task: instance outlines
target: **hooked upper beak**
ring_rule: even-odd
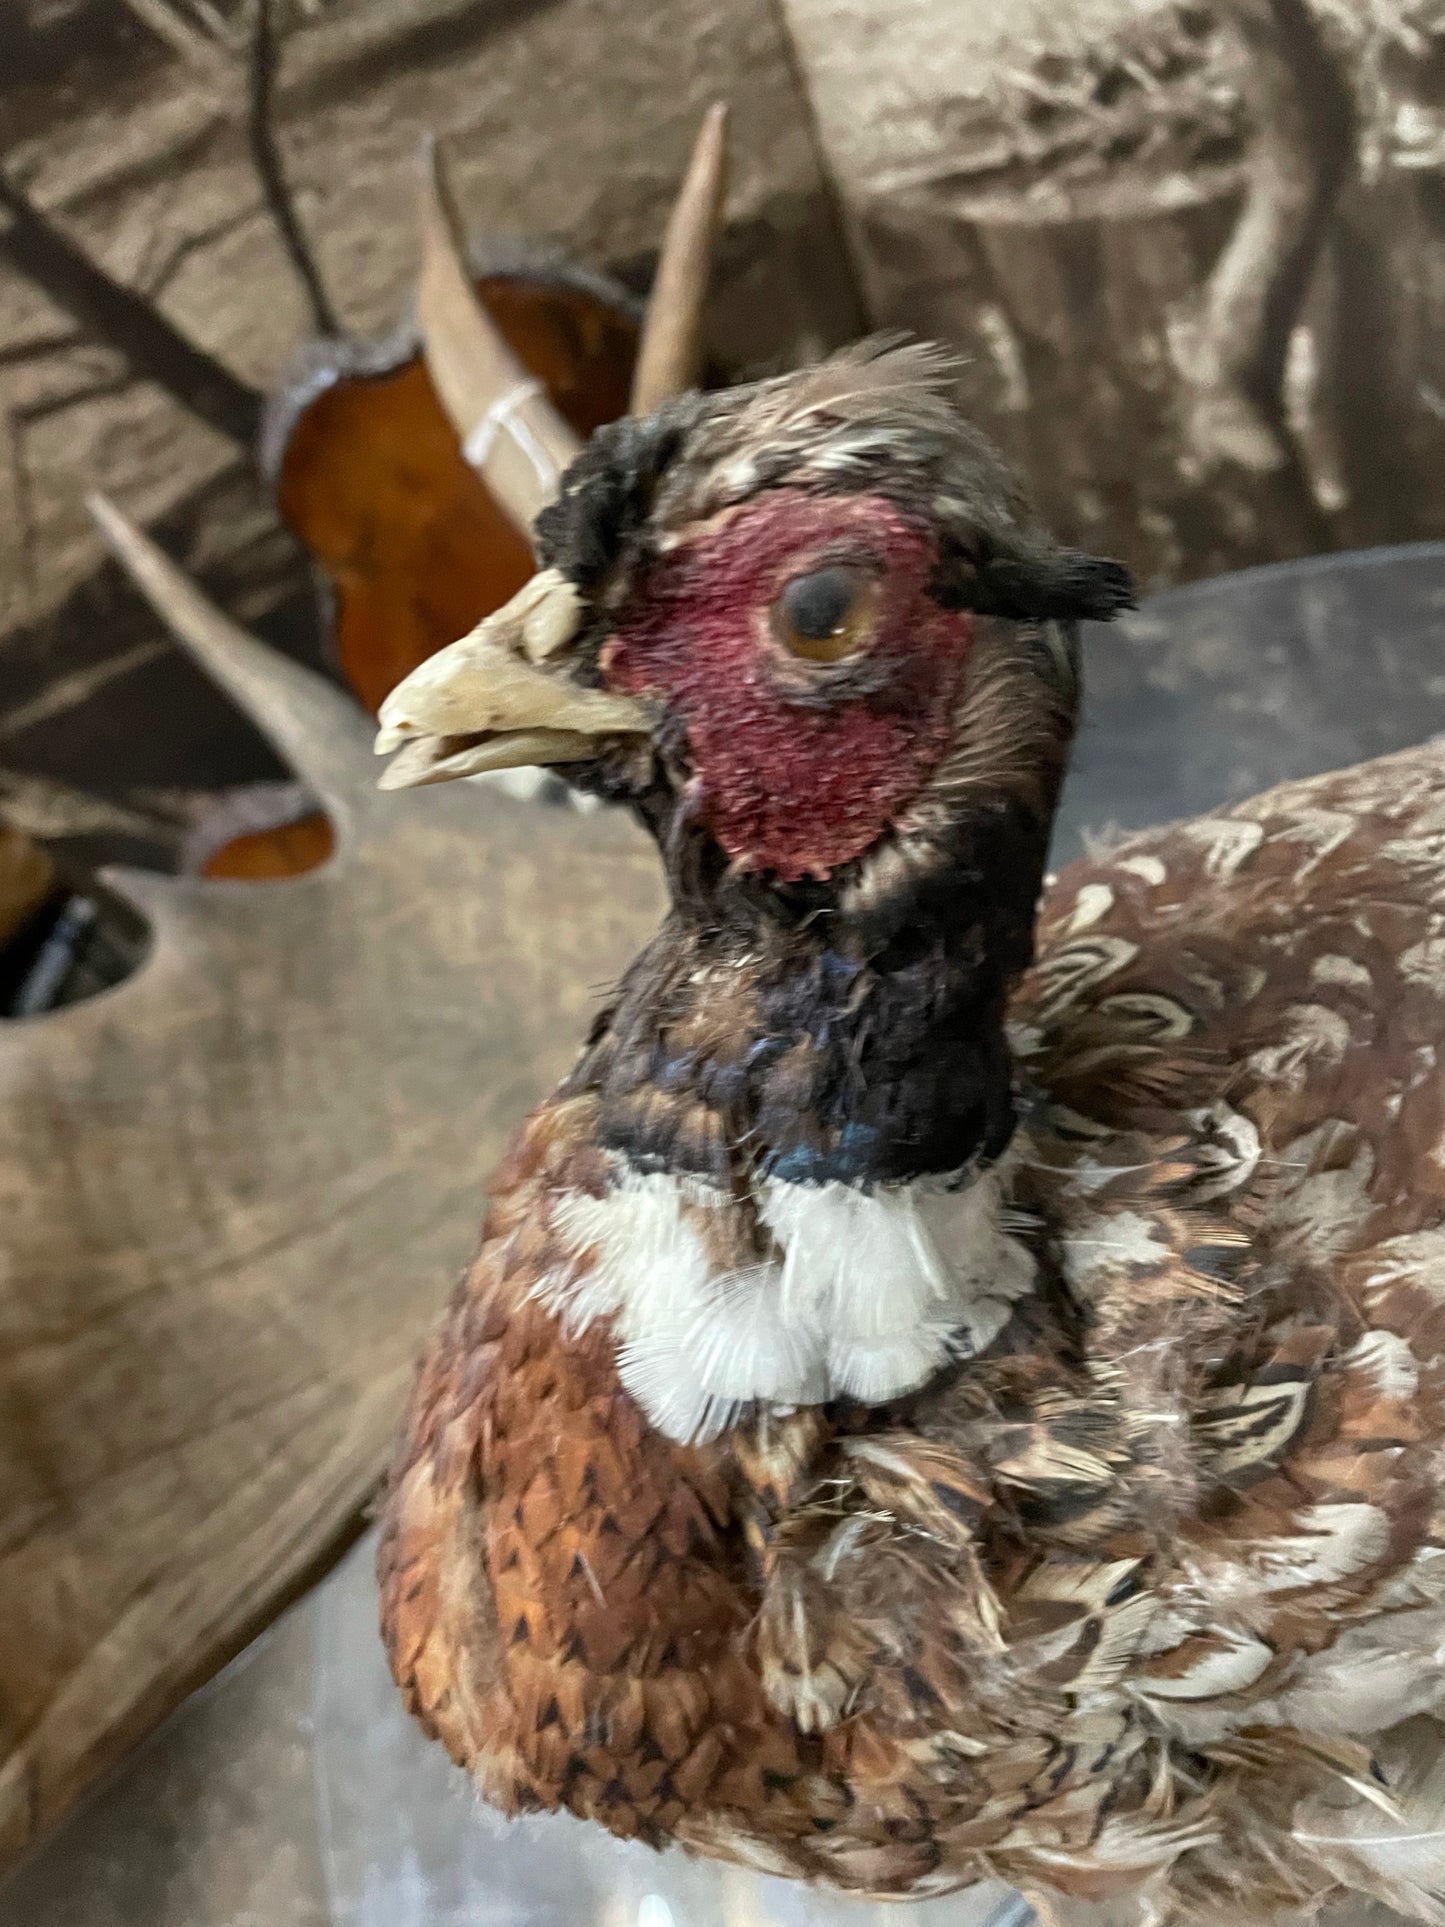
[[[581,625],[582,603],[575,585],[553,568],[535,575],[504,607],[485,618],[473,631],[423,662],[392,691],[380,709],[376,753],[399,752],[379,779],[382,790],[418,786],[508,768],[590,760],[597,752],[599,738],[648,734],[650,720],[641,705],[624,696],[581,686],[565,673],[566,652]]]

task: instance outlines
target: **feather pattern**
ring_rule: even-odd
[[[619,1163],[614,1184],[601,1196],[563,1197],[553,1213],[554,1228],[566,1252],[592,1254],[583,1268],[569,1258],[537,1283],[536,1293],[576,1335],[604,1316],[615,1321],[621,1380],[662,1432],[685,1443],[715,1438],[747,1403],[787,1408],[850,1396],[874,1405],[916,1389],[952,1358],[973,1355],[991,1344],[1033,1282],[1035,1265],[1023,1243],[1005,1227],[1000,1206],[1002,1172],[989,1172],[952,1190],[932,1183],[864,1190],[836,1183],[812,1187],[765,1179],[745,1213],[734,1198],[698,1180],[633,1171]]]
[[[568,1808],[619,1833],[865,1894],[921,1898],[997,1877],[1057,1908],[1118,1905],[1155,1927],[1301,1927],[1365,1896],[1420,1922],[1445,1922],[1445,1356],[1445,749],[1438,745],[1277,789],[1197,822],[1140,834],[1064,873],[1031,918],[1072,711],[1072,654],[1049,599],[1082,579],[947,410],[927,354],[890,347],[736,397],[694,397],[588,451],[543,535],[548,560],[616,611],[658,559],[709,539],[707,517],[755,492],[866,487],[935,521],[942,597],[971,597],[970,665],[948,755],[861,860],[781,888],[717,857],[693,821],[687,750],[660,724],[633,802],[658,830],[677,905],[601,1015],[571,1077],[524,1125],[494,1182],[480,1246],[424,1359],[382,1518],[383,1619],[392,1667],[417,1715],[504,1811]]]
[[[876,418],[896,429],[899,413],[930,399],[945,400],[959,365],[957,356],[934,343],[915,341],[899,334],[882,334],[852,345],[810,368],[757,386],[746,409],[736,417],[740,436],[752,443],[817,422],[821,416],[832,422]],[[956,418],[950,412],[942,417],[951,431]]]
[[[741,1194],[664,1172],[640,1173],[592,1146],[598,1098],[572,1095],[536,1115],[499,1184],[482,1252],[424,1374],[409,1460],[390,1501],[387,1569],[392,1659],[426,1717],[504,1806],[566,1803],[615,1827],[866,1890],[937,1892],[988,1873],[1097,1900],[1146,1884],[1162,1920],[1233,1923],[1244,1881],[1259,1921],[1297,1916],[1349,1887],[1426,1921],[1441,1918],[1440,1783],[1412,1767],[1445,1694],[1445,1549],[1432,1540],[1445,1413],[1445,1306],[1438,1255],[1445,1191],[1404,1192],[1381,1161],[1383,1011],[1395,1012],[1404,1085],[1425,992],[1388,989],[1364,1021],[1377,1066],[1371,1111],[1343,1120],[1333,1054],[1298,1082],[1269,1076],[1238,1047],[1189,1060],[1176,1099],[1108,1071],[1147,1045],[1162,1060],[1187,1037],[1266,1032],[1274,979],[1249,974],[1280,927],[1303,956],[1311,944],[1272,864],[1320,846],[1287,834],[1295,802],[1287,791],[1244,807],[1261,837],[1159,833],[1061,881],[1045,909],[1043,961],[1015,1000],[1030,1081],[1051,1093],[1002,1167],[968,1182],[868,1191],[761,1180]],[[1445,757],[1400,758],[1391,783],[1371,771],[1305,786],[1306,802],[1363,825],[1320,858],[1312,876],[1331,954],[1398,984],[1399,915],[1380,909],[1379,836],[1445,792]],[[1053,1274],[1090,1310],[1084,1352],[1065,1364],[1042,1283]],[[1432,1085],[1413,1082],[1392,1128],[1445,1136]],[[917,1348],[909,1390],[862,1372],[898,1335]],[[480,1531],[491,1576],[493,1617],[459,1613]],[[794,1430],[828,1396],[857,1401],[857,1419]],[[732,1530],[753,1550],[747,1585],[715,1553]],[[1331,965],[1317,994],[1354,998],[1353,974]],[[675,1631],[708,1612],[712,1659]],[[605,1760],[581,1740],[606,1717]]]
[[[1297,1809],[1292,1838],[1337,1874],[1343,1885],[1370,1894],[1412,1918],[1433,1923],[1445,1922],[1445,1731],[1423,1721],[1393,1733],[1380,1749],[1399,1768],[1391,1777],[1392,1797],[1387,1803],[1342,1789],[1308,1798]]]

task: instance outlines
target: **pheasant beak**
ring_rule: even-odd
[[[575,584],[551,568],[536,574],[514,598],[464,637],[423,662],[394,689],[380,708],[376,753],[399,751],[380,778],[381,789],[413,787],[514,767],[554,765],[589,760],[598,754],[599,739],[647,735],[650,720],[641,706],[629,698],[579,684],[567,672],[568,657],[580,625],[583,606]]]

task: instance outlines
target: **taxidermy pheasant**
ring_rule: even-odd
[[[385,1506],[380,1566],[390,1662],[413,1710],[504,1811],[568,1808],[617,1832],[875,1895],[926,1896],[997,1876],[1036,1896],[1137,1897],[1141,1920],[1230,1924],[1304,1919],[1355,1890],[1422,1920],[1445,1921],[1445,1518],[1445,1090],[1435,1058],[1445,1024],[1445,752],[1435,746],[1284,788],[1073,867],[1036,906],[1078,699],[1077,625],[1129,603],[1124,569],[1059,548],[1038,526],[990,446],[951,409],[942,359],[924,346],[871,345],[782,380],[673,402],[597,434],[538,523],[542,571],[510,605],[412,674],[382,710],[394,785],[536,763],[633,810],[658,841],[672,908],[595,1023],[571,1075],[523,1127],[493,1184],[480,1247],[426,1356]]]

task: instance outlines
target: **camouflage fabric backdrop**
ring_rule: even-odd
[[[711,317],[711,348],[727,372],[783,367],[871,326],[905,326],[958,347],[962,399],[1015,457],[1061,534],[1131,560],[1149,586],[1311,550],[1445,534],[1445,6],[1432,0],[658,0],[642,14],[625,0],[8,0],[0,10],[0,801],[13,821],[91,854],[175,861],[199,790],[286,777],[104,572],[82,498],[95,485],[161,531],[236,612],[304,654],[316,646],[308,571],[252,474],[259,395],[308,335],[385,329],[404,306],[415,259],[412,155],[424,128],[445,136],[474,234],[551,245],[640,287],[702,106],[720,96],[733,106],[733,183]]]

